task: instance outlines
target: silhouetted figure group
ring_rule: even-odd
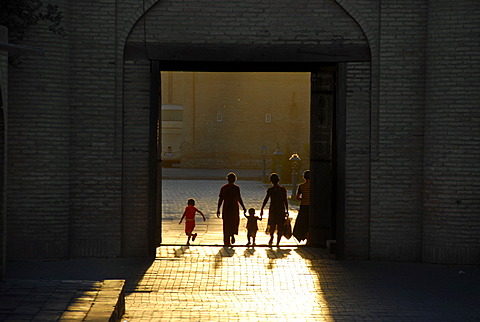
[[[227,175],[227,183],[221,187],[217,206],[217,217],[223,219],[223,242],[226,247],[232,246],[235,242],[235,235],[238,235],[238,231],[240,220],[240,206],[243,210],[244,216],[248,219],[246,224],[248,241],[247,246],[256,245],[255,241],[258,228],[258,221],[262,221],[264,209],[269,201],[269,215],[267,225],[266,233],[270,235],[269,246],[273,245],[275,232],[277,236],[276,245],[279,246],[282,236],[286,234],[287,221],[289,221],[289,213],[287,191],[285,187],[279,185],[280,177],[275,173],[270,174],[270,183],[273,185],[267,189],[260,212],[260,217],[256,216],[256,212],[254,208],[249,208],[247,217],[247,211],[242,199],[239,186],[235,184],[237,179],[236,174],[232,172]],[[295,226],[293,230],[293,236],[299,241],[307,240],[308,234],[308,225],[310,190],[310,173],[307,169],[304,174],[305,182],[300,185],[297,191],[296,197],[300,202],[300,209]],[[205,222],[205,217],[203,213],[195,207],[195,200],[189,199],[183,215],[179,223],[180,225],[185,217],[185,232],[188,237],[187,244],[190,245],[190,240],[194,241],[197,236],[193,231],[195,224],[195,214],[199,213]]]

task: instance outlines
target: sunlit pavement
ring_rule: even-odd
[[[127,313],[124,320],[173,320],[182,319],[197,321],[266,320],[305,320],[330,316],[328,305],[322,295],[317,274],[312,267],[312,261],[321,260],[322,256],[301,249],[283,248],[234,248],[189,246],[169,246],[159,248],[156,260],[146,273],[144,277],[129,293],[126,298]]]
[[[257,248],[245,247],[246,240],[245,222],[242,221],[235,246],[230,248],[222,247],[222,221],[215,216],[218,191],[225,181],[203,180],[194,181],[164,180],[163,203],[164,218],[163,225],[163,245],[157,249],[157,256],[144,274],[127,282],[125,321],[311,321],[480,321],[480,268],[424,264],[365,261],[336,261],[326,250],[298,245],[294,239],[283,240],[280,247],[266,247],[269,236],[264,234],[265,218],[257,235]],[[198,217],[195,231],[199,234],[195,242],[187,247],[183,226],[178,223],[188,198],[196,198],[197,206],[208,216],[205,223]],[[259,211],[267,185],[252,181],[238,181],[247,208],[254,207]],[[297,210],[294,206],[291,215],[295,219]]]
[[[179,246],[158,247],[157,257],[138,282],[127,284],[125,321],[281,321],[478,321],[480,317],[480,281],[478,268],[468,267],[459,273],[459,268],[439,265],[361,261],[337,261],[329,258],[323,250],[305,247],[290,247],[272,248],[264,247],[250,248],[242,247],[226,248],[215,246]]]

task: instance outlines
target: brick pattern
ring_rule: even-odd
[[[301,158],[305,158],[309,144],[310,77],[309,73],[292,73],[283,73],[208,73],[176,73],[172,78],[177,79],[171,101],[184,107],[184,143],[181,147],[181,167],[205,168],[258,169],[262,167],[262,146],[266,147],[263,156],[270,165],[273,154],[278,146],[287,160],[293,152],[298,152]],[[217,113],[222,113],[222,122],[217,121]],[[265,121],[266,113],[271,116],[271,123]],[[163,95],[165,103],[168,95]],[[163,79],[168,83],[168,76]],[[195,102],[191,97],[195,95]]]
[[[148,13],[145,18],[140,19],[137,25],[129,35],[129,41],[142,42],[146,39],[149,42],[203,44],[207,43],[218,44],[292,44],[298,45],[339,43],[344,44],[364,44],[366,39],[359,28],[352,28],[352,21],[348,14],[337,4],[333,1],[325,1],[314,3],[307,0],[303,0],[292,2],[280,2],[272,0],[265,0],[261,1],[249,0],[241,2],[220,2],[213,0],[199,2],[195,0],[168,0],[154,6]]]
[[[458,277],[457,271],[450,266],[434,265],[420,265],[416,263],[396,263],[377,261],[337,261],[330,259],[328,255],[310,247],[269,249],[260,247],[227,249],[211,247],[189,247],[177,245],[160,248],[156,259],[142,276],[129,278],[126,287],[126,314],[123,319],[130,321],[184,320],[208,321],[223,320],[284,321],[378,321],[382,320],[397,321],[466,321],[475,320],[480,311],[478,307],[478,269],[468,268],[467,277]]]
[[[425,162],[424,242],[423,256],[425,261],[447,263],[467,263],[478,262],[480,255],[480,221],[479,217],[480,201],[480,172],[478,167],[480,160],[480,98],[478,90],[480,83],[480,26],[478,22],[480,18],[480,4],[475,0],[453,3],[446,1],[437,1],[429,6],[427,53],[428,57],[426,79]]]
[[[126,61],[125,66],[124,89],[129,95],[125,95],[123,130],[124,137],[123,144],[123,197],[122,209],[123,213],[122,223],[123,229],[122,241],[123,245],[122,254],[129,256],[145,256],[148,244],[148,200],[148,174],[149,110],[150,64],[146,61]]]
[[[116,95],[120,95],[116,88],[116,63],[115,58],[118,45],[115,36],[115,1],[105,1],[87,4],[77,1],[69,5],[69,11],[83,19],[72,19],[69,31],[69,40],[71,48],[71,66],[70,113],[71,147],[71,168],[70,172],[71,206],[72,256],[117,256],[121,250],[121,152],[117,148],[117,141],[121,140],[121,125],[117,123],[121,118],[120,106],[115,105]]]
[[[125,310],[124,299],[124,280],[42,280],[8,279],[0,284],[0,317],[1,321],[12,320],[63,321],[67,320],[74,321],[119,321]]]
[[[346,192],[345,239],[346,249],[345,256],[349,258],[368,258],[369,254],[370,178],[370,118],[370,77],[371,67],[370,63],[349,63],[347,66],[347,109],[346,140],[347,144],[346,149]]]
[[[379,115],[379,160],[372,163],[371,250],[371,258],[418,260],[421,246],[421,217],[422,207],[423,141],[425,50],[427,9],[425,1],[381,3],[380,76],[379,99],[380,104]]]
[[[7,103],[8,101],[7,91],[8,77],[8,57],[6,52],[0,51],[0,128],[0,161],[2,159],[0,173],[0,249],[0,279],[3,279],[5,273],[6,253],[6,233],[6,192],[5,182],[6,176],[5,167],[6,155],[5,150],[6,144],[6,137],[5,133],[6,127],[6,122],[8,115]],[[5,27],[0,26],[0,42],[7,42],[8,29]]]
[[[70,183],[69,178],[71,142],[69,97],[70,79],[68,41],[50,33],[46,24],[42,24],[32,30],[25,44],[41,47],[47,52],[44,56],[36,55],[21,57],[22,63],[19,68],[9,67],[9,87],[8,152],[7,205],[8,209],[7,256],[11,258],[68,258],[69,248],[70,208]],[[63,7],[63,1],[58,4]]]
[[[478,262],[479,157],[478,94],[478,0],[457,1],[395,0],[380,3],[364,0],[278,2],[274,0],[231,2],[178,0],[140,2],[131,0],[109,0],[87,4],[81,1],[56,0],[66,17],[67,38],[52,35],[44,23],[34,29],[25,43],[46,48],[47,55],[24,58],[23,69],[9,70],[8,216],[8,245],[8,256],[13,259],[115,256],[145,252],[147,219],[148,127],[148,61],[123,62],[122,52],[126,41],[141,42],[145,40],[167,44],[255,44],[298,45],[369,44],[373,56],[370,64],[348,64],[346,240],[347,252],[350,257],[471,263]],[[146,20],[140,19],[144,10],[150,8]]]

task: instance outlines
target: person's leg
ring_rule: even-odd
[[[224,232],[223,241],[224,239],[224,246],[230,246],[230,236],[228,235]]]
[[[222,218],[223,224],[223,238],[224,246],[227,247],[231,245],[230,242],[230,236],[227,232],[228,230],[228,226],[227,226],[225,218]]]
[[[187,245],[190,245],[191,234],[190,233],[186,234],[188,235]]]
[[[281,233],[277,233],[277,246],[279,246],[282,235]]]
[[[197,233],[193,233],[195,234],[192,234],[192,242],[195,241],[196,237],[197,237]]]
[[[231,236],[231,244],[234,244],[235,242],[235,238],[233,234]]]
[[[274,234],[276,229],[276,225],[272,225],[270,228],[269,235],[270,233],[270,239],[268,244],[271,246],[273,244]]]

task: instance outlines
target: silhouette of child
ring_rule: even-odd
[[[255,246],[255,242],[256,234],[258,230],[258,220],[263,220],[255,215],[255,209],[251,207],[248,211],[249,215],[248,217],[245,213],[245,217],[247,218],[247,226],[246,224],[247,231],[247,235],[248,241],[247,246],[249,246],[252,244],[250,240],[252,237],[253,245],[254,246]]]
[[[206,219],[203,213],[195,207],[195,200],[193,199],[188,199],[187,204],[187,205],[179,223],[180,225],[185,217],[185,232],[188,237],[187,244],[188,245],[190,245],[190,241],[191,237],[194,242],[197,236],[197,233],[193,234],[193,232],[195,225],[195,215],[197,212],[200,213],[203,218],[203,221],[207,220]]]

